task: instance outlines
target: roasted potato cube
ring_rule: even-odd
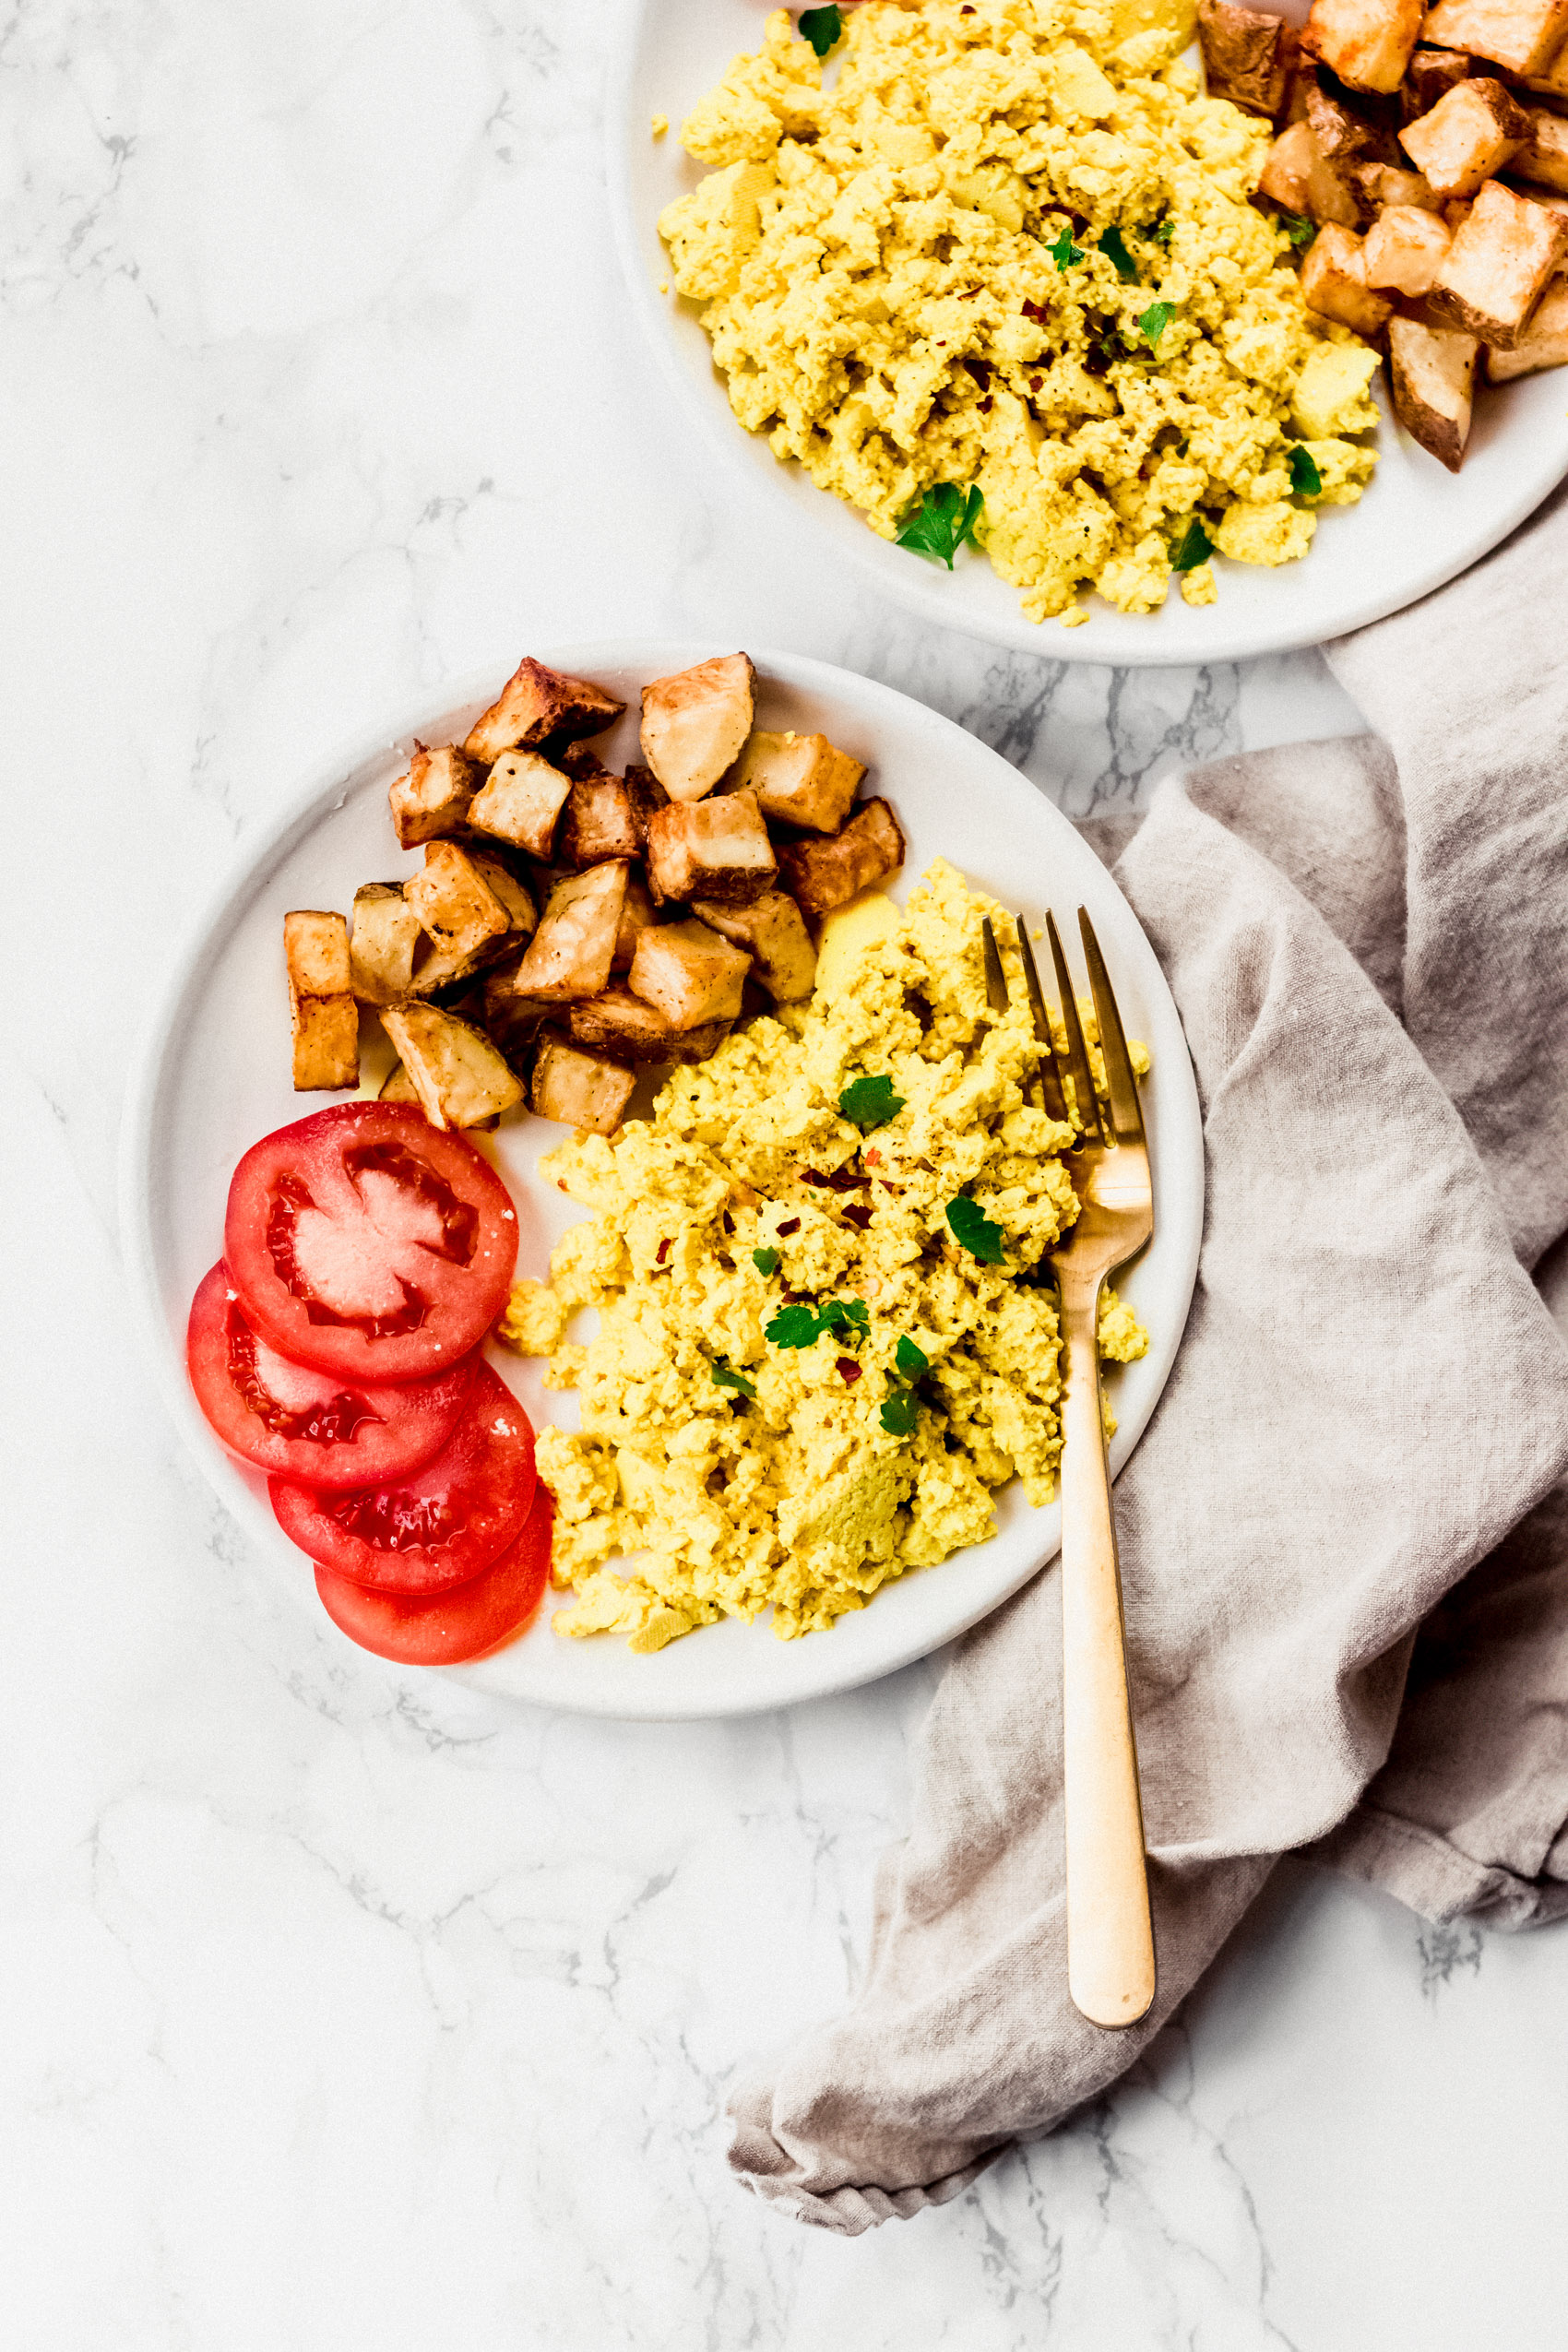
[[[1389,93],[1398,89],[1421,28],[1421,0],[1314,0],[1301,42],[1304,53],[1319,59],[1344,83],[1353,89]]]
[[[1419,45],[1413,52],[1399,93],[1404,124],[1429,111],[1457,82],[1467,77],[1473,69],[1469,55],[1455,50]]]
[[[648,928],[640,936],[628,978],[629,991],[657,1008],[675,1029],[687,1030],[706,1022],[731,1022],[740,1013],[743,987],[752,959],[705,924],[695,920]]]
[[[1505,382],[1528,374],[1568,364],[1568,282],[1552,282],[1542,296],[1522,336],[1510,350],[1486,350],[1486,374],[1491,382]]]
[[[480,770],[460,748],[450,744],[433,751],[417,744],[408,772],[389,787],[388,800],[399,845],[406,849],[457,832],[468,821],[470,803],[482,778]]]
[[[817,955],[796,901],[781,890],[773,890],[743,908],[707,900],[694,901],[693,915],[751,954],[757,977],[776,1002],[795,1002],[810,996],[814,986]]]
[[[552,763],[574,781],[598,781],[609,775],[598,750],[590,742],[581,740],[558,743],[553,742],[547,743],[545,754]]]
[[[1315,74],[1306,92],[1306,117],[1323,156],[1348,171],[1358,161],[1382,160],[1387,154],[1388,134],[1386,128],[1347,101],[1351,92],[1342,97],[1330,90]]]
[[[764,818],[822,833],[834,833],[844,824],[865,770],[864,765],[839,751],[823,734],[776,733],[755,731],[748,739],[735,769],[734,788],[754,790]]]
[[[471,827],[514,845],[542,862],[549,862],[552,855],[557,822],[572,789],[571,779],[540,755],[527,751],[505,754],[497,759],[469,808],[468,822]]]
[[[1519,177],[1559,192],[1568,192],[1568,119],[1543,108],[1526,109],[1530,132],[1514,158],[1513,168]]]
[[[754,669],[744,652],[709,660],[646,686],[642,697],[641,745],[650,769],[673,800],[686,802],[700,801],[734,762],[753,727]]]
[[[1292,124],[1275,141],[1266,157],[1259,183],[1259,194],[1283,208],[1323,224],[1335,223],[1352,229],[1361,217],[1357,196],[1346,172],[1323,156],[1309,124],[1304,120]]]
[[[868,801],[838,836],[831,839],[780,846],[778,855],[783,885],[797,901],[808,921],[819,922],[831,911],[898,868],[905,855],[904,838],[889,802],[879,797]]]
[[[346,1088],[358,1084],[358,1014],[352,992],[347,922],[339,913],[322,910],[293,910],[284,917],[284,944],[293,1044],[293,1085],[296,1091]]]
[[[471,758],[489,766],[510,749],[532,750],[552,736],[572,741],[603,732],[624,712],[625,705],[588,682],[554,671],[526,656],[496,703],[482,714],[467,737],[463,747]]]
[[[630,968],[638,936],[657,920],[652,897],[641,874],[633,868],[628,873],[625,894],[612,963],[612,971],[624,972]]]
[[[416,953],[426,936],[414,909],[407,902],[401,884],[366,885],[357,891],[353,901],[350,970],[352,994],[362,1003],[377,1005],[398,1002],[410,992]]]
[[[607,776],[597,780],[574,782],[565,808],[559,852],[562,864],[579,870],[611,860],[632,860],[640,854],[642,842],[634,820],[630,798],[624,781]]]
[[[624,988],[612,987],[597,997],[577,1001],[567,1008],[567,1026],[574,1041],[590,1050],[605,1051],[612,1058],[641,1064],[664,1063],[694,1064],[707,1060],[730,1032],[730,1019],[702,1023],[683,1031],[673,1028],[662,1013]]]
[[[517,995],[558,1001],[595,994],[608,984],[624,898],[628,870],[624,861],[609,861],[560,881],[552,891],[537,932],[516,971],[513,989]]]
[[[399,1059],[395,1063],[379,1091],[377,1100],[418,1103],[419,1097],[403,1062]]]
[[[1362,240],[1346,229],[1333,224],[1322,228],[1304,256],[1301,276],[1302,295],[1309,307],[1368,337],[1377,336],[1393,308],[1389,299],[1370,290],[1365,274],[1365,253]]]
[[[1350,177],[1362,203],[1374,213],[1384,207],[1395,206],[1418,208],[1436,214],[1441,212],[1443,202],[1420,173],[1381,163],[1365,163],[1350,167]]]
[[[470,845],[466,851],[472,868],[491,890],[506,913],[510,926],[505,946],[522,945],[537,927],[537,909],[529,889],[498,853]]]
[[[1272,121],[1284,108],[1292,47],[1291,30],[1280,17],[1229,4],[1229,0],[1198,0],[1197,23],[1209,97],[1224,99]]]
[[[1369,287],[1390,290],[1419,298],[1429,291],[1452,243],[1447,228],[1437,215],[1416,208],[1386,206],[1366,233],[1363,247],[1365,275]]]
[[[1399,141],[1436,194],[1443,198],[1468,198],[1512,157],[1529,133],[1528,117],[1500,82],[1489,77],[1475,77],[1458,83],[1426,114],[1403,127]]]
[[[424,869],[404,884],[404,894],[436,951],[465,967],[489,946],[505,939],[512,925],[508,910],[466,849],[450,841],[433,841],[426,846]]]
[[[649,769],[637,764],[627,766],[624,777],[634,824],[640,848],[646,844],[647,821],[656,812],[671,804],[671,796]]]
[[[1467,217],[1458,229],[1427,300],[1433,317],[1478,336],[1489,345],[1506,350],[1519,341],[1539,296],[1568,247],[1568,216],[1515,193],[1495,181],[1488,181],[1478,193]]]
[[[520,1068],[540,1029],[557,1008],[552,1002],[517,993],[515,980],[520,956],[516,962],[493,968],[486,977],[482,1003],[482,1026],[492,1040],[508,1060]]]
[[[1565,42],[1551,61],[1539,74],[1520,77],[1524,87],[1530,91],[1561,101],[1568,101],[1568,42]]]
[[[1470,426],[1474,378],[1479,344],[1472,335],[1434,327],[1400,315],[1389,323],[1389,358],[1392,395],[1396,414],[1408,432],[1452,471],[1458,471]]]
[[[524,1087],[491,1040],[470,1024],[429,1004],[410,1003],[386,1010],[382,1024],[401,1059],[406,1075],[429,1122],[437,1128],[471,1128],[522,1101]]]
[[[1568,0],[1439,0],[1425,18],[1423,39],[1486,59],[1522,77],[1540,74],[1553,61],[1568,33]]]
[[[611,1134],[620,1126],[636,1084],[635,1073],[611,1058],[583,1051],[554,1033],[546,1033],[536,1053],[529,1087],[529,1106],[540,1116],[563,1123],[577,1130]]]
[[[674,802],[648,818],[647,832],[647,869],[649,887],[656,902],[707,897],[733,904],[745,904],[771,887],[778,870],[754,791],[737,790],[699,802]]]

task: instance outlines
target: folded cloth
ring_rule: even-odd
[[[1165,785],[1116,866],[1182,1010],[1204,1110],[1208,1188],[1202,1260],[1184,1344],[1159,1407],[1116,1491],[1159,1976],[1152,2013],[1132,2032],[1101,2032],[1074,2011],[1066,1991],[1058,1594],[1053,1572],[1037,1579],[956,1649],[921,1736],[911,1834],[882,1864],[867,1978],[857,2005],[739,2089],[731,2161],[742,2180],[801,2218],[846,2234],[956,2195],[1003,2146],[1059,2121],[1129,2067],[1213,1958],[1286,1849],[1308,1847],[1434,1915],[1522,1924],[1568,1907],[1568,1348],[1529,1273],[1568,1229],[1568,682],[1558,616],[1568,608],[1568,498],[1560,498],[1500,552],[1446,590],[1328,650],[1377,735],[1230,759]]]

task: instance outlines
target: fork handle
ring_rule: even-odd
[[[1130,2026],[1146,2013],[1154,1999],[1156,1974],[1135,1746],[1129,1698],[1120,1579],[1101,1403],[1098,1339],[1099,1281],[1063,1285],[1063,1445],[1061,1469],[1064,1786],[1069,1992],[1077,2009],[1093,2023],[1107,2028]]]

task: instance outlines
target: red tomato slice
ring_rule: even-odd
[[[489,1567],[516,1538],[532,1505],[536,1484],[533,1431],[528,1417],[495,1372],[481,1361],[475,1366],[468,1409],[441,1451],[400,1480],[343,1493],[324,1491],[281,1478],[272,1479],[269,1491],[278,1521],[294,1543],[334,1574],[374,1590],[421,1598],[463,1585]]]
[[[187,1362],[193,1388],[209,1423],[231,1452],[260,1470],[329,1490],[357,1488],[402,1477],[438,1452],[456,1428],[469,1398],[475,1365],[469,1358],[440,1379],[389,1387],[367,1384],[346,1388],[339,1379],[282,1358],[255,1333],[221,1264],[205,1277],[193,1301],[187,1334]]]
[[[422,1600],[367,1589],[318,1565],[315,1583],[322,1603],[339,1629],[361,1646],[395,1662],[431,1667],[454,1665],[481,1657],[518,1633],[535,1613],[545,1586],[550,1564],[553,1509],[548,1491],[540,1485],[523,1527],[507,1550],[480,1576],[445,1595]]]
[[[279,1353],[338,1377],[391,1384],[441,1374],[471,1351],[497,1318],[505,1302],[517,1253],[518,1219],[505,1186],[481,1155],[460,1136],[434,1129],[414,1104],[352,1102],[329,1108],[277,1131],[245,1153],[231,1182],[223,1254],[249,1321]]]

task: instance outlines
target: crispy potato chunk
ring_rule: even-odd
[[[631,992],[656,1007],[675,1029],[688,1030],[702,1023],[732,1021],[739,1014],[751,959],[703,922],[691,921],[648,928],[640,936],[627,980]]]
[[[411,991],[416,953],[426,935],[413,908],[407,902],[401,884],[365,885],[355,895],[352,911],[353,921],[350,946],[351,991],[360,1003],[376,1005],[397,1003]]]
[[[1226,99],[1249,111],[1274,120],[1284,109],[1294,43],[1289,27],[1279,17],[1230,4],[1230,0],[1198,0],[1197,25],[1209,97]]]
[[[904,838],[889,802],[879,796],[867,802],[842,832],[832,839],[783,845],[778,853],[782,881],[808,921],[815,923],[866,887],[897,869],[905,855]]]
[[[634,826],[637,833],[639,847],[646,846],[647,821],[658,811],[671,805],[671,796],[648,768],[634,764],[626,768],[624,779],[632,812]]]
[[[484,712],[466,738],[464,747],[469,757],[489,766],[510,749],[533,749],[551,736],[575,740],[601,733],[624,712],[625,705],[590,683],[554,671],[526,656],[496,703]]]
[[[399,1059],[395,1063],[379,1091],[377,1100],[418,1103],[419,1097],[403,1062]]]
[[[770,888],[778,873],[773,850],[754,791],[739,790],[696,802],[674,802],[647,819],[646,871],[655,902],[685,901],[700,897],[743,905]]]
[[[293,1085],[296,1091],[346,1088],[358,1085],[358,1013],[351,989],[351,969],[346,918],[335,911],[293,910],[284,917],[284,944],[293,1043]]]
[[[1440,214],[1443,203],[1420,173],[1380,163],[1352,165],[1350,178],[1363,204],[1374,212],[1387,206],[1412,208]]]
[[[454,833],[468,822],[469,806],[481,779],[480,770],[460,748],[450,744],[433,751],[417,744],[408,771],[389,787],[388,800],[399,845],[406,849]]]
[[[1506,382],[1532,373],[1568,364],[1568,282],[1553,281],[1543,294],[1524,333],[1510,350],[1487,349],[1486,372],[1489,381]]]
[[[1438,47],[1418,46],[1413,53],[1400,89],[1402,121],[1406,124],[1427,112],[1459,81],[1467,77],[1473,69],[1469,56],[1458,51]]]
[[[1496,181],[1488,181],[1478,193],[1467,217],[1458,229],[1428,299],[1432,316],[1477,336],[1489,345],[1508,350],[1520,339],[1536,303],[1568,247],[1568,216],[1515,193]]]
[[[599,993],[608,983],[624,899],[628,869],[624,861],[608,861],[559,882],[552,892],[534,938],[517,969],[513,987],[518,995],[559,1001]]]
[[[469,964],[487,947],[505,939],[513,925],[507,909],[469,853],[453,842],[442,840],[426,845],[424,869],[404,884],[404,894],[437,952],[454,960],[458,968]]]
[[[1389,93],[1398,89],[1421,28],[1421,0],[1314,0],[1301,41],[1303,52],[1318,59],[1350,88]]]
[[[1440,0],[1425,18],[1423,39],[1487,59],[1521,77],[1540,74],[1555,57],[1568,33],[1568,0]]]
[[[641,743],[649,768],[673,800],[688,802],[701,800],[733,763],[752,729],[754,708],[754,669],[744,652],[708,660],[684,671],[652,683],[642,691]]]
[[[611,1059],[577,1048],[554,1033],[547,1033],[540,1044],[534,1063],[529,1089],[529,1105],[538,1115],[562,1123],[580,1131],[612,1134],[620,1125],[636,1084],[634,1072]]]
[[[1363,240],[1347,229],[1331,224],[1322,228],[1304,256],[1301,276],[1302,296],[1310,308],[1368,337],[1378,335],[1394,307],[1387,297],[1372,291],[1367,282]]]
[[[434,1005],[413,1002],[386,1010],[382,1024],[401,1058],[403,1068],[428,1121],[438,1128],[472,1128],[521,1102],[525,1088],[490,1039],[470,1024]]]
[[[1400,143],[1440,198],[1471,197],[1514,154],[1528,135],[1528,118],[1501,83],[1490,77],[1475,77],[1458,83],[1427,113],[1400,130]]]
[[[516,846],[546,864],[552,856],[557,821],[572,790],[571,779],[539,754],[526,751],[504,754],[498,758],[470,805],[468,822],[473,828]]]
[[[758,979],[776,1002],[796,1002],[810,996],[814,986],[817,955],[796,901],[782,891],[773,890],[745,907],[729,906],[707,900],[694,901],[693,915],[751,954]]]
[[[1390,289],[1415,298],[1428,292],[1451,245],[1450,232],[1436,214],[1412,207],[1386,206],[1366,234],[1363,249],[1366,281],[1373,289]]]
[[[747,741],[735,768],[735,788],[754,790],[765,818],[823,833],[835,833],[844,823],[865,771],[864,765],[839,751],[823,734],[771,733],[756,730]]]
[[[482,1025],[494,1044],[516,1065],[521,1067],[541,1028],[557,1008],[552,1002],[517,993],[515,978],[520,959],[492,970],[486,977],[483,994]]]
[[[508,916],[510,929],[505,947],[521,946],[537,927],[537,909],[529,889],[498,853],[470,845],[466,851],[474,873],[488,885]]]
[[[1458,471],[1470,426],[1474,378],[1479,344],[1473,336],[1446,329],[1436,329],[1401,315],[1391,320],[1389,329],[1390,374],[1394,407],[1398,420],[1418,441],[1452,471]]]
[[[1514,169],[1519,177],[1559,192],[1568,192],[1568,119],[1543,108],[1526,109],[1530,132],[1514,158]]]
[[[601,780],[609,774],[596,747],[586,740],[563,742],[552,742],[550,747],[551,762],[575,782]]]
[[[1388,135],[1386,125],[1373,120],[1326,88],[1315,74],[1306,90],[1306,117],[1323,156],[1348,170],[1357,161],[1381,159],[1380,150],[1386,155]],[[1364,101],[1366,104],[1381,104],[1386,101]]]
[[[676,1029],[658,1008],[624,988],[612,987],[598,996],[575,1003],[567,1010],[567,1027],[574,1042],[624,1062],[640,1064],[700,1062],[707,1059],[728,1034],[731,1023],[724,1020],[702,1024],[685,1030]]]
[[[641,874],[634,868],[629,870],[624,898],[612,956],[612,970],[623,972],[629,968],[640,933],[656,921],[652,897]]]
[[[1323,156],[1310,125],[1303,119],[1288,126],[1270,148],[1260,177],[1259,193],[1277,206],[1322,224],[1334,223],[1353,229],[1361,216],[1359,202],[1347,174]]]
[[[573,783],[561,832],[560,857],[563,864],[579,870],[613,859],[631,860],[639,855],[642,844],[634,820],[630,798],[624,781],[608,777]]]

